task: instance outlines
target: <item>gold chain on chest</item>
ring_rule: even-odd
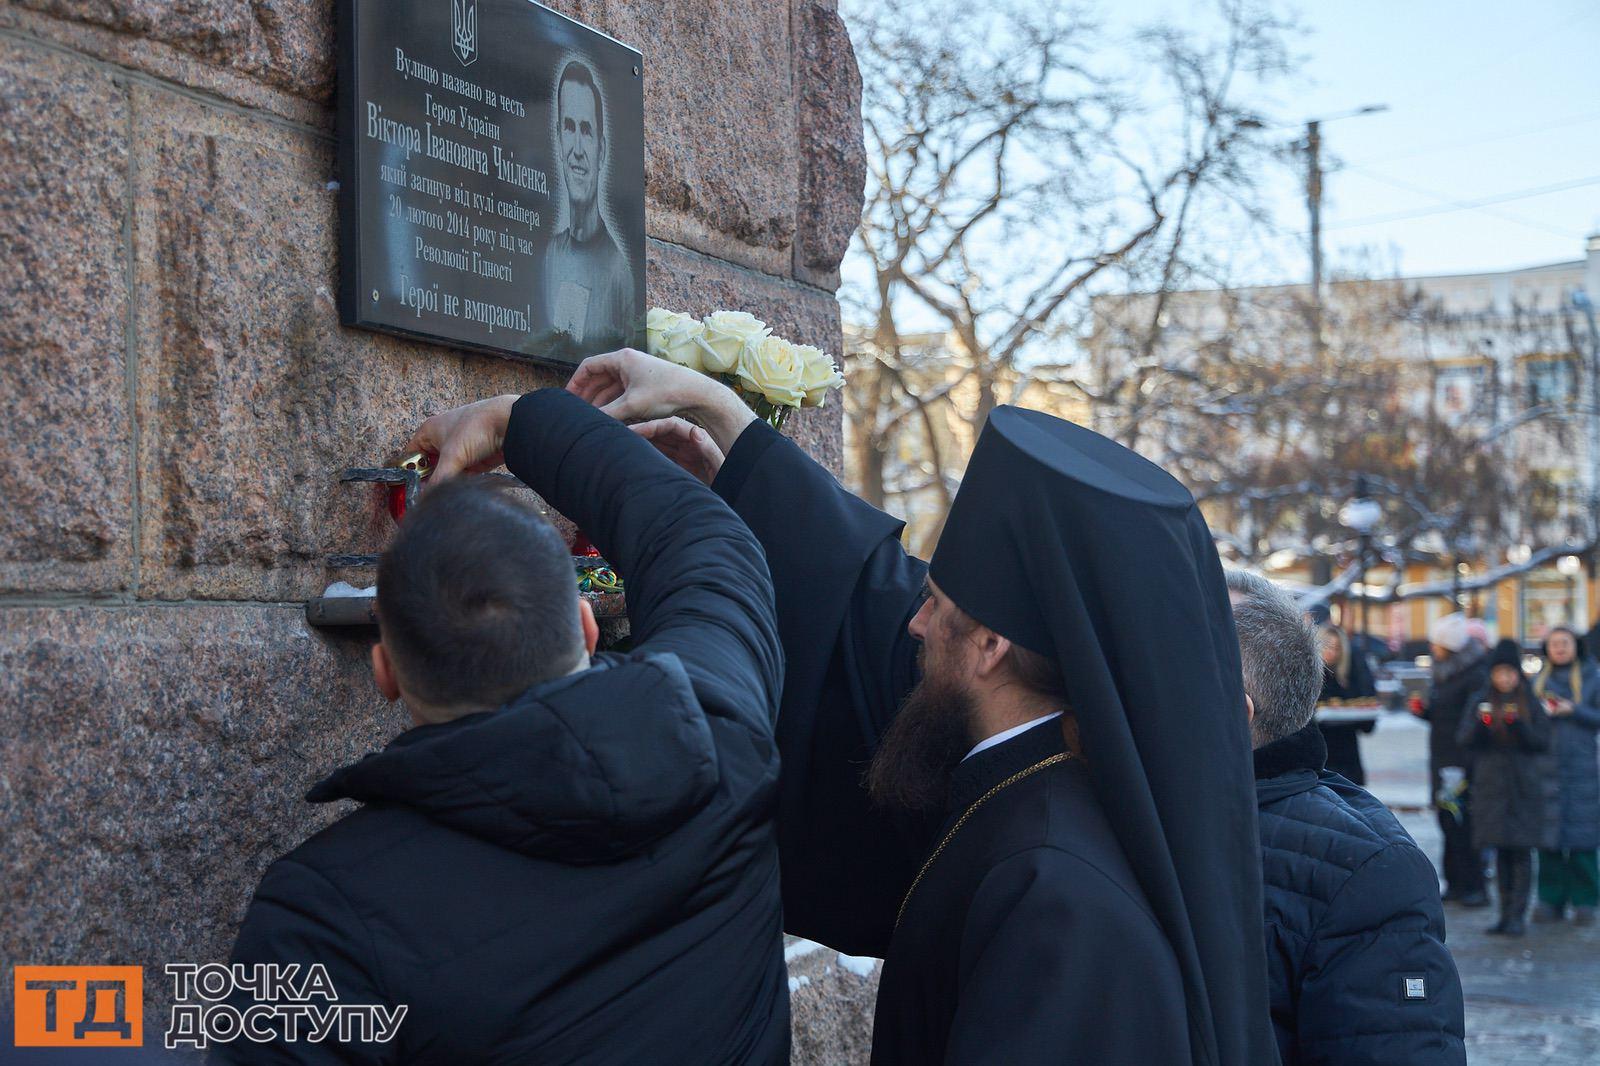
[[[966,808],[960,817],[945,834],[937,846],[924,862],[902,900],[895,922],[897,928],[914,893],[923,878],[953,837],[979,808],[1002,790],[1044,769],[1071,759],[1073,755],[1069,752],[1063,752],[1051,756],[1010,776],[996,784]]]

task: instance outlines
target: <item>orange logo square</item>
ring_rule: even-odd
[[[142,1010],[142,968],[137,966],[19,966],[14,968],[14,1044],[18,1047],[127,1047],[143,1045]]]

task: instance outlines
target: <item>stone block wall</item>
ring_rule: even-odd
[[[335,815],[300,802],[317,776],[381,744],[403,724],[370,685],[363,642],[307,628],[301,604],[335,578],[327,554],[379,549],[392,526],[376,492],[337,483],[339,469],[388,461],[427,413],[486,395],[560,383],[550,369],[340,328],[333,300],[338,268],[333,103],[335,72],[331,0],[0,0],[0,383],[10,424],[0,463],[0,966],[221,960],[261,869]],[[640,48],[646,58],[647,300],[703,314],[718,307],[748,309],[791,338],[839,351],[838,266],[860,211],[863,169],[856,60],[832,0],[560,0],[550,6]],[[861,1055],[873,980],[810,953],[795,981],[798,1061],[839,1061]],[[841,412],[837,402],[794,418],[789,431],[826,464],[840,465]],[[150,1030],[159,1042],[160,983],[153,974]]]

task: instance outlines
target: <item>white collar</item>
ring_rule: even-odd
[[[1038,717],[998,733],[981,741],[969,751],[962,761],[966,760],[979,753],[1015,737],[1038,725],[1061,716],[1063,712],[1059,711]]]

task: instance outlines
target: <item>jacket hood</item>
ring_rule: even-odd
[[[611,862],[635,853],[678,827],[706,803],[720,778],[717,756],[708,721],[676,656],[641,654],[632,656],[600,656],[589,670],[538,685],[498,710],[407,730],[381,751],[333,773],[311,790],[306,799],[316,803],[345,799],[406,806],[443,825],[532,856],[576,864]]]

